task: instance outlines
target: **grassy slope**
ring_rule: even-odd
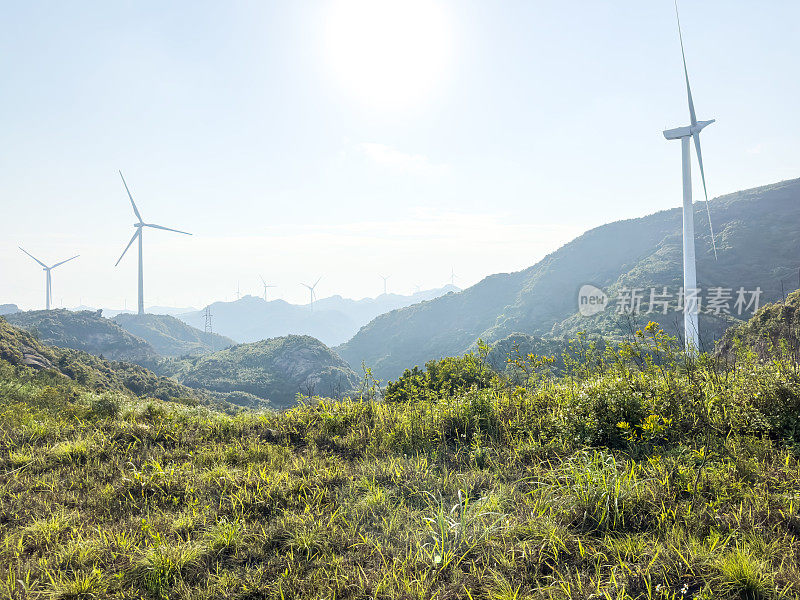
[[[353,339],[336,349],[353,366],[365,361],[381,379],[396,377],[406,367],[466,351],[479,337],[492,342],[516,332],[538,335],[573,336],[579,331],[618,337],[627,327],[611,310],[591,318],[577,316],[577,292],[582,284],[591,283],[609,291],[613,298],[622,286],[641,288],[669,286],[674,294],[682,284],[680,209],[675,208],[642,218],[608,224],[587,232],[522,272],[494,275],[461,292],[382,315],[363,327]],[[759,285],[764,291],[762,303],[779,298],[782,278],[788,290],[797,282],[797,257],[800,253],[800,179],[723,196],[710,202],[718,239],[719,261],[713,259],[705,206],[698,202],[695,208],[697,239],[698,285],[704,289],[715,286],[752,289]],[[730,324],[730,320],[702,316],[700,333],[709,348]],[[675,333],[681,329],[678,313],[661,317],[662,324]]]
[[[161,356],[174,357],[205,354],[235,345],[235,340],[216,334],[210,334],[195,328],[172,316],[149,314],[142,315],[128,314],[119,314],[111,320],[128,332],[148,342]]]
[[[797,444],[800,375],[791,364],[741,361],[736,371],[721,375],[708,360],[693,368],[635,366],[645,350],[668,355],[663,345],[640,339],[639,344],[596,363],[592,369],[578,368],[567,378],[513,391],[502,387],[403,405],[358,401],[300,407],[281,415],[243,414],[232,417],[167,404],[124,402],[119,416],[109,416],[92,402],[91,392],[70,393],[39,375],[21,376],[0,366],[0,524],[1,591],[10,597],[291,598],[792,598],[800,595],[800,518],[797,491],[800,486],[800,460],[789,444]]]

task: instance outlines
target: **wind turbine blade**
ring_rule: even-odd
[[[179,233],[187,235],[193,235],[190,233],[186,232],[154,224],[151,224],[143,223],[143,226],[148,227]]]
[[[121,177],[127,193],[129,197],[134,211],[136,216],[139,220],[140,223],[143,223],[143,220],[137,208],[130,192],[122,174],[120,170],[119,172]]]
[[[697,120],[690,86],[687,66],[686,62],[679,17],[677,4],[677,0],[675,0],[675,7],[682,55],[687,91],[689,110],[692,127],[697,124]]]
[[[55,264],[51,267],[51,269],[59,266],[76,258],[80,256],[81,255],[75,255],[75,256]]]
[[[315,288],[321,279],[321,276],[315,283],[312,287],[313,288]]]
[[[137,228],[136,232],[134,234],[118,260],[115,264],[114,266],[116,267],[122,259],[127,251],[130,247],[132,244],[141,233],[141,229]]]
[[[714,251],[715,261],[717,258],[717,252],[715,243],[715,239],[712,221],[711,222],[710,208],[709,204],[705,177],[702,156],[700,141],[700,137],[699,132],[693,135],[703,186],[710,229],[711,234],[712,246]]]
[[[48,267],[38,259],[25,250],[21,247],[18,248],[34,260],[44,268],[47,269]]]
[[[266,282],[262,275],[261,277],[259,274],[259,276],[261,280],[263,285],[266,285]]]

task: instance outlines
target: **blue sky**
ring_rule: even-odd
[[[383,285],[377,274],[391,273],[390,292],[444,284],[454,266],[460,286],[470,285],[488,274],[525,268],[585,230],[612,220],[639,216],[680,204],[680,144],[662,139],[661,130],[688,122],[673,4],[669,1],[478,2],[474,1],[410,2],[405,17],[356,13],[351,0],[325,2],[131,2],[8,2],[0,29],[0,210],[0,300],[33,309],[43,303],[44,276],[17,245],[50,263],[80,252],[81,258],[53,272],[55,303],[118,307],[135,305],[135,254],[112,267],[132,233],[133,216],[116,170],[122,169],[145,220],[194,232],[193,238],[148,230],[145,240],[146,303],[201,307],[211,301],[259,291],[259,274],[276,283],[275,294],[293,302],[306,301],[301,282],[321,279],[318,295],[378,295]],[[702,138],[711,196],[800,176],[797,60],[800,55],[800,4],[795,2],[683,1],[680,14],[698,117],[717,119]],[[379,73],[350,68],[344,43],[356,41],[355,62],[388,56],[393,62]],[[401,103],[372,92],[375,80],[392,80],[392,69],[399,69]]]

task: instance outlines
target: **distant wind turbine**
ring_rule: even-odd
[[[134,212],[138,220],[134,225],[136,231],[132,237],[118,260],[114,265],[117,266],[138,236],[138,314],[143,316],[144,312],[143,279],[143,266],[142,237],[144,228],[149,227],[188,235],[192,235],[186,232],[154,224],[144,222],[125,181],[121,171],[119,172],[128,195]]]
[[[683,256],[684,278],[684,327],[685,347],[688,353],[695,353],[699,348],[698,311],[698,300],[697,295],[694,221],[692,197],[690,139],[693,138],[702,179],[715,259],[717,255],[711,218],[700,143],[700,131],[716,120],[701,121],[697,120],[689,81],[677,4],[676,0],[675,7],[687,92],[690,121],[691,125],[664,131],[665,138],[669,140],[680,139],[682,144],[683,213]]]
[[[263,276],[259,276],[262,282],[263,286],[263,297],[266,302],[267,300],[267,289],[276,287],[278,286],[272,285],[267,283]]]
[[[57,263],[49,267],[21,247],[18,248],[40,265],[41,265],[46,274],[46,310],[50,310],[52,301],[51,276],[51,270],[78,257],[80,255],[76,255],[70,258]]]
[[[391,276],[392,275],[382,276],[384,275],[379,275],[379,277],[383,280],[384,288],[383,294],[386,295],[387,293],[387,281]]]
[[[313,285],[309,285],[304,283],[300,283],[309,290],[310,294],[310,301],[309,306],[313,312],[313,304],[316,297],[315,293],[315,289],[321,279],[321,276]]]
[[[454,267],[451,267],[451,272],[450,281],[451,285],[454,285],[454,281],[457,277],[457,276],[454,271]]]

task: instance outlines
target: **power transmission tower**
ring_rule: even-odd
[[[212,352],[214,351],[213,345],[214,343],[213,335],[212,318],[212,314],[210,310],[210,306],[207,306],[204,311],[204,315],[205,321],[204,330],[205,334],[209,336],[210,340],[209,341]]]

